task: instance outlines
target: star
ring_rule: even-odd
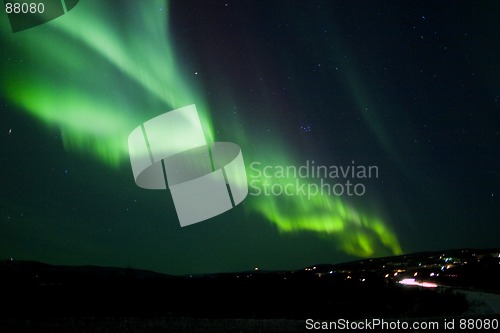
[[[311,132],[312,129],[310,125],[301,125],[300,128],[301,131],[304,132]]]

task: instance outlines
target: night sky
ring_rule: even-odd
[[[6,14],[1,18],[0,207],[0,259],[33,260],[56,264],[132,267],[174,274],[202,273],[259,269],[294,269],[317,263],[336,263],[355,259],[443,249],[500,246],[500,6],[499,2],[374,1],[114,1],[83,0],[68,13],[41,26],[12,34]],[[364,195],[260,196],[253,187],[245,201],[225,214],[181,229],[169,191],[144,190],[134,183],[127,148],[127,135],[140,124],[160,114],[196,103],[208,140],[234,142],[241,147],[249,181],[260,182],[251,166],[301,166],[308,162],[326,166],[378,166],[378,177],[351,180],[364,183]],[[283,186],[296,179],[275,177],[271,181]],[[319,179],[300,179],[307,186]],[[331,184],[346,179],[326,179]]]

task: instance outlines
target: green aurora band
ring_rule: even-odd
[[[370,257],[389,253],[394,254],[403,254],[396,235],[382,219],[364,214],[345,202],[341,196],[332,195],[324,191],[318,191],[314,193],[299,190],[300,186],[307,189],[310,184],[318,184],[317,179],[298,179],[292,174],[284,173],[282,177],[267,177],[261,172],[253,171],[247,164],[248,179],[250,187],[249,204],[249,209],[260,214],[277,226],[280,232],[286,233],[299,232],[313,232],[324,238],[332,239],[339,250],[351,255],[361,257]],[[288,166],[296,166],[300,165],[296,160],[285,155],[282,149],[280,154],[274,153],[273,158],[268,158],[261,164],[270,166],[283,165],[284,160]],[[264,185],[267,181],[267,190],[273,186],[284,189],[287,185],[293,195],[273,195],[268,190],[268,195],[264,195]],[[260,196],[252,196],[252,184],[261,191]]]
[[[65,148],[91,156],[114,168],[128,162],[127,138],[132,129],[148,119],[169,110],[196,103],[208,142],[214,141],[214,131],[209,115],[209,111],[201,90],[183,74],[175,58],[167,21],[169,4],[161,0],[148,1],[121,2],[119,11],[129,13],[125,19],[119,17],[112,5],[102,1],[81,1],[75,9],[44,25],[13,34],[6,20],[1,23],[2,41],[8,50],[9,61],[2,61],[2,85],[6,98],[15,105],[47,124],[60,129]],[[402,250],[395,234],[383,220],[362,213],[345,203],[340,197],[319,194],[310,198],[303,196],[248,196],[245,206],[250,212],[259,214],[275,225],[280,232],[311,232],[333,240],[340,250],[352,255],[366,257],[385,253],[400,254]],[[275,165],[274,161],[279,160],[280,164],[294,165],[284,145],[275,144],[275,150],[283,153],[270,157],[238,133],[233,134],[240,142],[247,165],[252,157],[264,164]],[[275,182],[289,183],[291,179],[274,179]]]
[[[195,88],[178,70],[179,66],[174,60],[165,18],[168,5],[161,1],[125,2],[119,4],[121,10],[134,14],[122,19],[109,14],[117,10],[104,1],[82,1],[75,9],[56,19],[41,26],[12,34],[5,19],[1,27],[3,40],[12,54],[10,62],[3,70],[3,84],[7,98],[47,124],[55,125],[62,130],[64,146],[71,150],[86,152],[111,165],[116,166],[128,158],[127,138],[132,129],[149,118],[169,110],[196,103],[208,142],[213,141],[213,131],[207,109]],[[143,91],[144,98],[137,99],[138,91]]]

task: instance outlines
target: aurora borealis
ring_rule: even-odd
[[[126,138],[139,119],[136,110],[158,109],[160,104],[172,109],[196,102],[204,118],[205,132],[210,139],[212,133],[209,121],[204,111],[203,100],[196,97],[195,88],[187,82],[178,71],[166,30],[165,15],[151,15],[152,9],[165,8],[165,13],[169,7],[158,2],[140,6],[129,4],[137,12],[126,25],[114,23],[106,15],[108,8],[98,1],[92,3],[84,3],[77,16],[68,13],[53,26],[33,29],[28,33],[10,34],[4,32],[5,38],[13,47],[17,42],[31,47],[19,49],[34,67],[24,68],[15,68],[12,73],[7,70],[6,95],[15,103],[45,122],[59,126],[64,134],[64,143],[68,148],[92,154],[107,163],[114,165],[127,159]],[[139,98],[127,98],[127,89],[139,89],[149,96],[150,102],[142,101],[137,105]],[[101,81],[87,74],[90,67],[96,72],[107,73]],[[37,55],[28,53],[32,46],[39,49]],[[63,54],[55,45],[67,48]],[[66,90],[61,95],[61,86]],[[20,81],[19,77],[30,79]],[[122,80],[128,84],[121,85]]]
[[[500,107],[499,25],[489,14],[500,10],[491,4],[447,6],[443,4],[345,1],[286,2],[282,1],[122,1],[119,5],[101,1],[82,0],[72,11],[43,25],[17,33],[11,32],[6,19],[1,24],[2,140],[2,183],[0,217],[0,257],[38,260],[51,263],[129,266],[176,274],[244,270],[258,266],[267,269],[290,269],[316,263],[457,247],[498,247]],[[367,189],[363,196],[316,194],[249,196],[239,207],[206,222],[180,229],[169,194],[158,191],[144,191],[135,187],[128,158],[127,137],[134,128],[154,116],[192,103],[197,105],[207,141],[233,141],[241,147],[250,182],[254,176],[249,164],[298,166],[313,160],[319,165],[376,165],[380,173],[374,179],[359,179]],[[315,183],[316,179],[272,178],[276,185]]]

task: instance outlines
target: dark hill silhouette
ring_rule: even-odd
[[[175,276],[128,268],[117,268],[90,266],[59,266],[27,261],[0,261],[0,292],[4,304],[10,304],[0,315],[4,319],[111,317],[200,318],[226,319],[230,318],[303,320],[307,318],[334,319],[454,317],[466,314],[470,305],[465,296],[455,290],[462,289],[500,294],[498,283],[500,279],[500,249],[463,249],[457,250],[417,253],[395,257],[367,259],[334,265],[328,264],[315,265],[293,271],[253,271],[187,276]],[[423,282],[437,284],[438,288],[425,288],[421,286],[408,286],[400,283],[413,278],[416,284]]]

